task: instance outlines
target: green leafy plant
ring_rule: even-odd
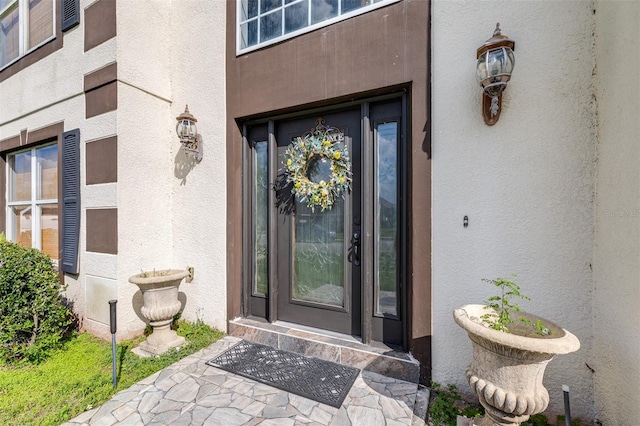
[[[532,415],[529,419],[521,424],[523,426],[564,426],[566,422],[565,421],[565,416],[559,414],[557,417],[556,423],[550,423],[547,417],[541,413]],[[583,421],[579,418],[576,418],[571,421],[571,426],[581,426]]]
[[[492,310],[481,317],[484,323],[493,329],[504,332],[509,333],[509,326],[516,321],[511,317],[511,312],[523,310],[512,300],[515,298],[526,300],[530,300],[530,298],[520,293],[520,288],[513,280],[516,276],[515,274],[506,278],[486,279],[482,279],[482,281],[492,284],[500,289],[501,294],[489,297],[485,302],[487,308]]]
[[[451,426],[455,426],[457,421],[457,416],[461,414],[459,409],[455,405],[456,402],[460,397],[455,386],[450,384],[446,390],[442,388],[437,382],[432,382],[430,388],[431,392],[435,392],[435,396],[430,405],[429,410],[430,419],[434,425],[438,426],[442,425]]]
[[[530,300],[530,297],[523,295],[520,291],[520,286],[512,280],[517,276],[514,274],[506,278],[486,279],[482,279],[482,281],[489,283],[500,289],[500,295],[491,296],[485,302],[486,308],[491,311],[481,316],[482,321],[489,327],[498,331],[509,333],[515,330],[518,334],[525,335],[532,334],[542,336],[547,336],[554,333],[540,320],[532,321],[520,315],[514,318],[513,312],[521,312],[522,310],[513,299]]]
[[[464,401],[458,391],[456,386],[451,384],[445,387],[435,382],[431,382],[429,388],[433,395],[429,408],[429,413],[430,419],[434,426],[456,426],[457,422],[457,416],[461,415],[470,418],[477,417],[484,414],[484,408],[478,404],[470,404]]]
[[[563,415],[558,415],[557,418],[557,425],[561,425],[564,426],[566,423],[566,417]],[[578,418],[575,418],[571,420],[571,426],[581,426],[582,424],[582,419]]]
[[[528,420],[522,423],[522,426],[548,426],[548,421],[547,417],[540,413],[539,414],[535,414],[531,416]]]
[[[60,283],[58,275],[49,257],[37,249],[25,248],[6,240],[3,233],[0,237],[0,362],[12,364],[23,362],[38,363],[47,358],[52,350],[60,347],[64,340],[73,330],[74,317],[70,309],[65,304],[61,293],[63,289]]]

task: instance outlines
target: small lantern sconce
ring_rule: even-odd
[[[510,79],[513,68],[515,64],[515,60],[513,51],[515,42],[502,34],[498,23],[492,37],[485,42],[482,46],[477,49],[477,78],[484,91],[482,103],[482,111],[485,124],[490,126],[495,124],[499,118],[501,110],[501,96]]]
[[[201,135],[198,134],[196,125],[197,119],[189,112],[188,105],[185,106],[185,111],[176,118],[177,122],[176,128],[176,132],[183,146],[186,151],[194,153],[196,160],[199,161],[202,159],[202,140]]]

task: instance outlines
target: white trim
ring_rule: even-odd
[[[238,56],[272,45],[333,24],[383,7],[400,1],[402,0],[382,0],[344,14],[340,14],[336,17],[313,24],[293,32],[284,34],[281,36],[245,48],[241,48],[241,24],[256,20],[258,24],[258,37],[260,33],[260,17],[265,16],[280,9],[283,15],[283,24],[282,28],[284,32],[284,11],[285,7],[281,6],[267,13],[261,15],[259,12],[256,17],[240,22],[242,0],[236,0],[236,56]],[[309,5],[308,10],[308,22],[311,22],[311,8]],[[339,3],[339,12],[341,12],[342,0]],[[299,2],[293,2],[285,6],[289,6]],[[308,0],[310,5],[312,0]]]

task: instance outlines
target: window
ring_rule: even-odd
[[[10,239],[22,246],[38,248],[50,256],[56,263],[59,259],[58,194],[58,144],[50,144],[7,155],[8,173],[7,232]]]
[[[299,35],[316,29],[378,8],[400,0],[238,0],[237,19],[238,24],[237,53],[243,53]]]
[[[253,262],[254,277],[253,294],[264,295],[268,294],[268,194],[269,190],[268,179],[268,145],[267,141],[254,141],[253,160],[253,193],[252,197],[254,222],[253,245],[253,251],[255,255]]]
[[[55,0],[0,0],[0,70],[50,40],[55,36],[54,20],[55,16]]]

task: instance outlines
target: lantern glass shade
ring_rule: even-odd
[[[179,121],[176,127],[176,131],[181,141],[193,141],[197,134],[197,129],[195,123],[188,119],[184,119]]]
[[[482,54],[478,59],[477,68],[477,78],[480,83],[491,96],[497,94],[503,90],[509,80],[515,64],[515,60],[513,51],[510,47],[503,46],[495,49],[488,50]]]

